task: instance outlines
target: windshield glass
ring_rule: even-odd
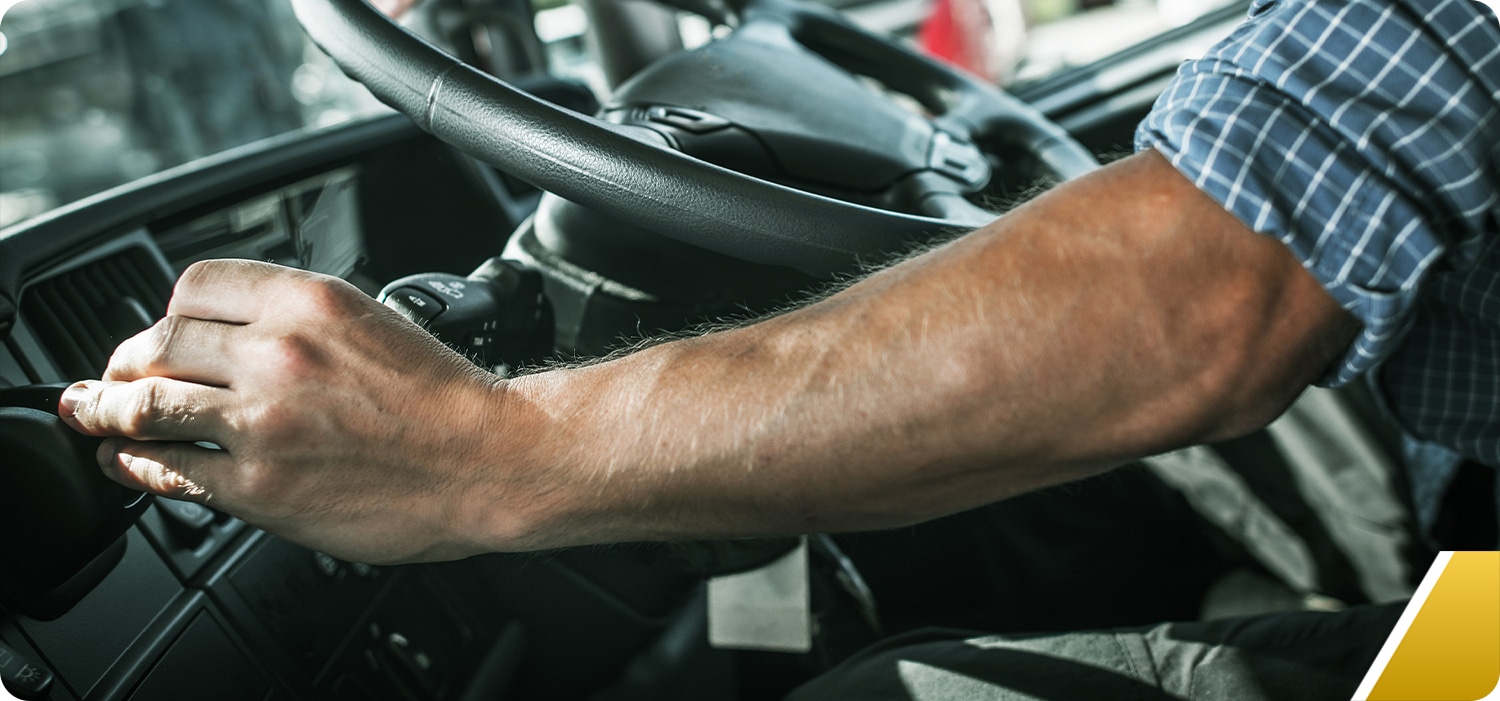
[[[20,222],[72,201],[205,156],[289,131],[322,127],[385,110],[366,90],[343,75],[303,34],[285,0],[0,0],[0,227]],[[1001,83],[1038,78],[1066,67],[1091,61],[1236,0],[823,0],[842,9],[867,28],[900,37]],[[582,78],[602,94],[608,89],[585,49],[586,19],[580,6],[561,0],[536,0],[536,28],[553,71]],[[710,40],[714,32],[700,19],[683,15],[681,26],[688,46]],[[439,3],[428,2],[413,17]]]
[[[287,1],[127,0],[0,0],[0,8],[15,2],[0,18],[3,51],[0,55],[0,226],[11,224],[88,195],[202,157],[288,131],[326,125],[383,109],[366,90],[344,77],[306,38],[296,23]]]
[[[1230,5],[1244,6],[1249,3],[1234,0],[1014,0],[1022,5],[1028,29],[1023,39],[1024,45],[1014,76],[1017,81],[1035,80],[1065,68],[1084,65]]]

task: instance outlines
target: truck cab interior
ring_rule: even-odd
[[[1189,8],[1127,0],[1045,26],[1057,3],[1028,4],[1030,52],[1005,67],[1008,89],[920,52],[935,2],[833,0],[586,0],[575,6],[519,0],[429,0],[395,23],[361,0],[31,0],[0,11],[0,477],[0,671],[12,696],[53,701],[343,699],[773,699],[888,634],[934,625],[1022,630],[1137,624],[1205,615],[1206,607],[1245,612],[1399,598],[1421,573],[1417,563],[1388,575],[1385,588],[1349,584],[1310,591],[1252,548],[1226,544],[1209,522],[1193,533],[1162,525],[1162,563],[1146,581],[1122,582],[1082,569],[1068,586],[1041,581],[1024,593],[993,585],[1021,566],[1042,574],[1075,566],[1058,551],[1018,552],[994,544],[980,518],[961,515],[896,533],[811,535],[804,539],[632,544],[380,568],[315,553],[197,504],[150,498],[105,481],[92,459],[98,441],[72,433],[54,416],[61,387],[102,373],[114,346],[164,315],[175,277],[197,260],[233,256],[339,275],[422,324],[471,360],[499,373],[601,356],[651,337],[776,312],[883,261],[984,223],[1033,192],[1130,151],[1134,129],[1178,65],[1227,33],[1246,10],[1240,3]],[[765,566],[806,543],[813,645],[797,653],[710,646],[706,579]],[[1389,457],[1399,451],[1364,397],[1339,395],[1321,403]],[[1249,551],[1240,569],[1183,553]],[[1276,451],[1271,438],[1249,438],[1236,447],[1242,456]],[[1320,529],[1322,515],[1285,516],[1293,531]],[[1110,548],[1103,516],[1081,536]],[[1226,594],[1225,580],[1267,583]],[[1389,521],[1409,530],[1409,515],[1398,509]]]

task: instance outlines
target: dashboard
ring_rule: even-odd
[[[50,610],[10,591],[0,600],[0,665],[32,684],[10,687],[27,698],[117,700],[416,699],[567,698],[604,685],[697,594],[694,579],[645,566],[639,553],[569,553],[489,558],[425,566],[371,567],[303,549],[197,504],[158,499],[78,577],[91,577],[79,595]],[[382,281],[423,270],[465,272],[503,247],[507,236],[535,205],[536,191],[455,153],[417,130],[404,118],[388,114],[325,131],[292,134],[192,164],[113,190],[0,233],[0,389],[100,376],[114,346],[164,314],[175,276],[194,261],[214,256],[261,259],[337,275],[373,293]],[[10,551],[0,568],[20,582],[45,564]],[[44,537],[11,518],[25,509],[2,513],[9,538]]]

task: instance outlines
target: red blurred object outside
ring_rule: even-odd
[[[935,0],[931,13],[921,26],[918,33],[918,43],[924,51],[933,56],[964,69],[988,81],[994,82],[1001,77],[996,70],[1000,63],[997,51],[993,19],[985,0]]]

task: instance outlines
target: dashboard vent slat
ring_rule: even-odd
[[[120,281],[126,290],[122,290],[122,296],[134,294],[140,303],[157,318],[165,313],[170,285],[161,285],[159,278],[154,285],[148,278],[146,271],[155,269],[129,265],[122,260],[110,258],[102,261],[111,271],[111,276],[102,279]],[[150,279],[156,279],[161,276],[157,275]]]
[[[22,292],[22,319],[33,329],[41,346],[48,352],[66,379],[96,378],[102,374],[110,355],[118,343],[144,328],[164,314],[172,282],[145,249],[135,247],[39,281]]]
[[[66,326],[63,316],[71,316],[67,310],[53,311],[58,306],[58,302],[44,298],[55,296],[42,291],[33,290],[23,301],[26,320],[34,329],[40,339],[71,339],[73,334]],[[92,363],[88,356],[78,343],[43,340],[54,360],[60,368],[90,367]],[[65,373],[70,377],[75,374],[70,370]]]
[[[87,357],[95,357],[104,350],[104,327],[94,314],[100,306],[97,302],[91,302],[81,294],[71,279],[61,277],[44,298],[49,301],[68,333]]]

